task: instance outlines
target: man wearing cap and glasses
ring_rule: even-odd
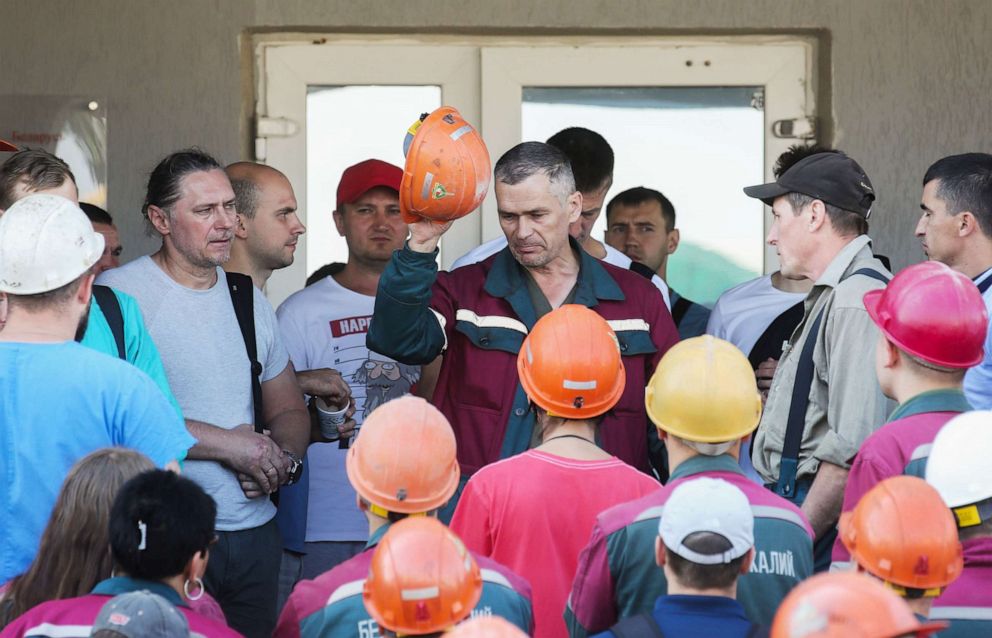
[[[651,613],[629,616],[595,638],[651,638],[689,636],[716,636],[732,638],[762,635],[762,628],[749,621],[741,604],[735,599],[738,578],[748,572],[754,557],[754,519],[748,499],[737,487],[720,479],[702,477],[683,482],[674,489],[662,512],[655,544],[655,560],[664,571],[668,584],[668,593],[658,598]]]
[[[827,569],[850,463],[863,440],[883,423],[891,407],[879,388],[870,354],[879,334],[861,300],[866,292],[884,287],[892,275],[872,253],[866,225],[876,196],[868,176],[854,160],[842,153],[818,153],[801,160],[772,183],[744,188],[745,193],[772,206],[773,224],[766,241],[777,249],[782,274],[789,279],[809,278],[815,283],[806,300],[804,317],[783,350],[753,446],[753,464],[770,489],[801,506],[816,534],[815,554],[817,570]]]

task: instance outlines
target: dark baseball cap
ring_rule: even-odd
[[[778,178],[775,182],[743,188],[746,195],[758,199],[771,206],[775,198],[793,192],[804,194],[847,211],[857,213],[868,219],[875,196],[873,186],[861,166],[846,154],[837,152],[813,154],[799,161]]]
[[[402,169],[394,165],[378,159],[369,159],[349,167],[344,171],[337,189],[337,207],[339,211],[343,205],[352,203],[368,191],[379,186],[390,188],[398,192],[401,184],[403,173]]]

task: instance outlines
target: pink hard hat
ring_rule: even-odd
[[[885,289],[868,291],[862,300],[872,319],[889,340],[902,350],[929,363],[950,368],[967,368],[981,363],[988,325],[988,315],[983,298],[973,281],[940,262],[930,261],[908,267],[895,276]]]

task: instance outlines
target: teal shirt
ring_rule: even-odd
[[[113,290],[120,304],[123,318],[125,346],[127,361],[148,375],[161,390],[181,418],[182,412],[169,386],[159,353],[145,326],[138,304],[134,298],[117,290]],[[94,298],[91,304],[86,332],[81,342],[84,346],[117,358],[118,351],[115,339],[105,316]]]

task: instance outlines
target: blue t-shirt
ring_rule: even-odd
[[[982,362],[967,371],[963,383],[963,389],[969,403],[977,410],[987,410],[992,409],[992,322],[986,334],[984,348],[984,357]],[[987,310],[992,314],[992,268],[975,278],[975,282],[981,291]]]
[[[146,328],[139,306],[134,298],[118,290],[113,291],[120,305],[122,316],[126,359],[152,379],[180,415],[183,415],[169,385],[158,349]],[[86,331],[81,343],[85,346],[114,357],[118,357],[118,348],[111,328],[99,304],[94,297],[92,301]]]
[[[745,638],[751,630],[752,625],[745,615],[744,610],[739,602],[730,598],[719,596],[689,595],[665,595],[657,599],[652,614],[664,636],[674,638]],[[596,635],[592,638],[616,638],[611,630]]]
[[[130,447],[145,454],[158,466],[183,458],[195,441],[178,415],[152,380],[132,365],[73,342],[47,343],[0,342],[0,476],[4,477],[0,489],[0,584],[21,573],[33,559],[62,483],[72,465],[90,452],[110,446]]]

